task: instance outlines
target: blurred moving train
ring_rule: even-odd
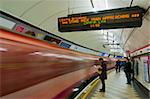
[[[96,56],[88,54],[78,52],[60,47],[54,44],[49,44],[46,42],[30,37],[29,37],[12,32],[7,30],[1,29],[0,32],[0,53],[1,57],[0,61],[1,83],[0,96],[4,96],[22,89],[27,88],[23,93],[22,95],[21,92],[17,94],[17,97],[26,97],[31,98],[43,97],[41,98],[47,97],[52,98],[56,96],[68,88],[69,92],[67,93],[71,93],[73,87],[83,80],[91,77],[95,74],[96,70],[93,65],[94,65],[96,60],[98,60],[99,56]],[[106,68],[110,69],[114,68],[115,63],[116,59],[103,57],[106,62],[107,60],[108,67]],[[36,87],[36,83],[37,85],[39,87]],[[47,81],[45,82],[42,81]],[[42,84],[39,83],[41,82]]]

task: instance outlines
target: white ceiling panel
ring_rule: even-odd
[[[139,5],[146,9],[148,8],[149,5],[150,7],[150,0],[133,0],[133,2],[132,6],[136,6]]]
[[[34,6],[39,3],[43,2],[45,0],[1,0],[0,3],[1,8],[2,10],[12,14],[16,16],[19,16],[25,12],[23,11],[25,11],[32,7],[33,6]]]

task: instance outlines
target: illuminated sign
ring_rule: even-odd
[[[79,31],[94,30],[106,29],[123,28],[140,27],[142,24],[143,9],[137,6],[133,7],[131,7],[115,9],[103,11],[100,11],[96,13],[91,12],[87,13],[76,14],[70,15],[67,17],[58,18],[58,30],[61,32]]]

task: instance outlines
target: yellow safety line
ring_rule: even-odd
[[[101,79],[99,79],[94,82],[94,83],[85,94],[86,95],[82,95],[84,96],[80,99],[85,99],[91,91],[100,80]]]
[[[100,80],[101,79],[99,79],[94,82],[94,83],[89,89],[83,96],[83,97],[80,98],[82,99],[86,99],[86,98],[91,91],[96,85]],[[108,72],[106,73],[109,74],[112,70]]]

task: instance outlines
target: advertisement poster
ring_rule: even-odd
[[[144,81],[149,82],[149,78],[148,69],[148,62],[146,61],[144,61]]]
[[[136,60],[134,64],[134,68],[135,74],[137,77],[139,74],[139,69],[138,65],[139,65],[138,61]]]
[[[149,82],[150,82],[149,70],[148,57],[144,57],[143,59],[144,69],[144,81]]]

